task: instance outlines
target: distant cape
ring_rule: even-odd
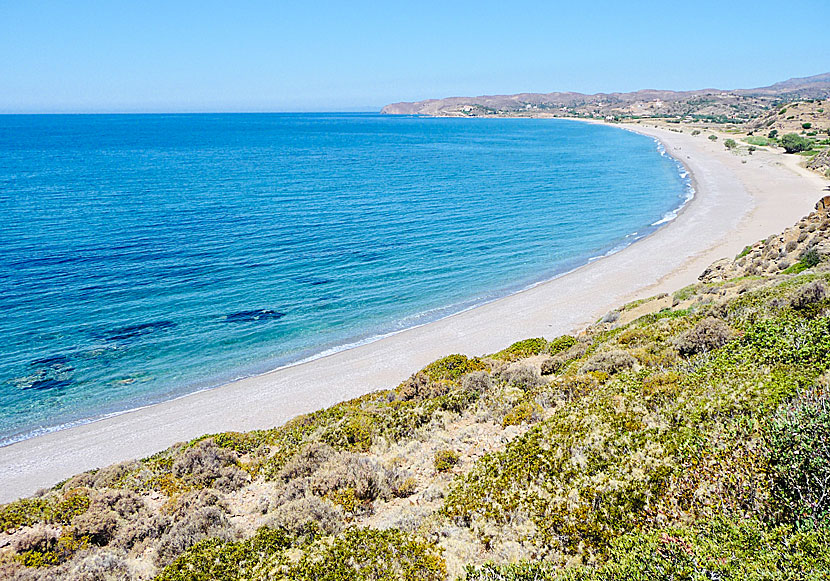
[[[626,93],[601,93],[589,95],[575,92],[523,93],[508,95],[488,95],[473,97],[455,97],[389,104],[382,108],[381,113],[393,115],[464,116],[477,116],[531,113],[645,116],[670,115],[705,115],[732,117],[741,120],[754,116],[779,101],[830,97],[830,72],[809,77],[794,78],[768,86],[751,89],[724,90],[711,88],[691,91],[677,91],[648,89]]]

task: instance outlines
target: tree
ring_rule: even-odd
[[[812,124],[808,122],[806,122],[802,124],[802,128],[806,130],[811,128],[812,126]]]
[[[786,134],[781,138],[781,144],[787,153],[796,153],[808,150],[811,148],[812,142],[809,140],[794,133]]]
[[[768,134],[768,138],[770,139],[774,139],[776,138],[778,134],[778,130],[776,129],[772,129]]]
[[[730,138],[731,139],[727,139],[724,141],[724,145],[727,149],[732,150],[736,148],[737,144],[735,140]]]

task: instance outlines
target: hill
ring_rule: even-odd
[[[789,133],[796,133],[816,137],[820,139],[830,137],[830,100],[813,99],[806,101],[796,101],[788,103],[784,106],[774,108],[763,115],[747,124],[747,129],[756,132],[765,132],[776,131],[779,136]]]
[[[744,579],[826,579],[830,568],[830,196],[797,225],[707,269],[697,285],[620,307],[577,336],[526,339],[484,358],[450,355],[433,363],[398,386],[309,414],[270,430],[210,435],[174,446],[151,457],[80,474],[36,496],[0,506],[0,575],[3,579],[316,580],[437,580],[461,576],[467,580]]]
[[[705,89],[690,91],[645,90],[629,93],[602,93],[590,95],[572,92],[534,93],[523,93],[511,95],[490,95],[474,97],[456,97],[389,104],[380,111],[387,114],[446,116],[538,115],[614,118],[668,117],[690,121],[743,122],[759,116],[779,104],[801,99],[825,99],[830,97],[830,72],[810,77],[791,79],[765,87],[733,90]]]

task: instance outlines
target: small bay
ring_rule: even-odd
[[[683,167],[650,138],[608,126],[552,119],[450,119],[351,114],[207,114],[199,115],[0,115],[0,444],[217,385],[428,322],[526,288],[638,240],[668,220],[689,197],[692,188]]]

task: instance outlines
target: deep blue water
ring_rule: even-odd
[[[682,203],[690,190],[684,172],[652,139],[614,128],[561,120],[434,119],[356,114],[226,114],[198,115],[0,116],[0,443],[73,422],[162,400],[435,319],[547,279],[645,235]]]

